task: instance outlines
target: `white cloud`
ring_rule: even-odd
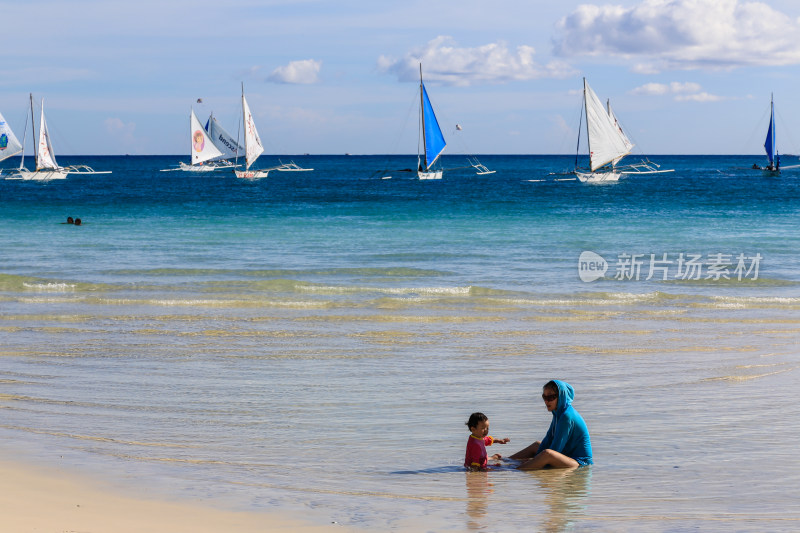
[[[381,71],[395,74],[400,81],[414,81],[419,79],[419,63],[423,65],[424,79],[450,85],[466,86],[478,83],[500,83],[541,78],[563,78],[574,74],[572,68],[562,62],[556,61],[544,66],[538,64],[533,59],[535,48],[525,45],[518,46],[515,52],[510,51],[504,42],[492,43],[473,48],[458,47],[450,36],[438,36],[424,46],[411,50],[400,59],[395,59],[381,55],[378,60],[378,67]]]
[[[670,83],[670,88],[671,92],[676,93],[696,93],[702,90],[702,88],[699,84],[692,82],[685,82],[683,83],[677,82]]]
[[[700,92],[700,93],[685,95],[677,95],[675,98],[676,101],[684,101],[707,102],[714,102],[722,100],[722,97],[715,95],[710,94],[706,92]]]
[[[651,75],[660,73],[660,69],[654,65],[649,63],[642,63],[634,65],[631,69],[631,71],[638,74],[647,75]]]
[[[634,7],[582,5],[558,23],[558,35],[553,43],[556,55],[567,56],[589,55],[593,56],[606,55],[627,57],[643,56],[648,60],[635,66],[634,71],[652,73],[663,69],[728,68],[750,65],[787,65],[800,63],[800,22],[760,2],[741,0],[645,0]]]
[[[637,88],[630,92],[635,95],[663,95],[669,93],[669,86],[665,84],[655,83],[648,83],[644,85]]]
[[[631,94],[638,95],[653,96],[674,95],[674,100],[679,101],[687,101],[706,102],[719,101],[724,98],[704,92],[699,84],[692,82],[671,82],[670,84],[652,83],[648,83],[632,90]]]
[[[293,84],[313,84],[319,82],[318,75],[322,65],[321,61],[310,59],[304,60],[292,61],[287,65],[276,68],[266,79],[276,83]]]

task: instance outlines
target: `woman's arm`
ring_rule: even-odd
[[[566,446],[571,436],[574,425],[573,421],[571,418],[562,415],[559,419],[554,432],[552,436],[552,440],[549,444],[548,448],[558,452],[562,453]]]

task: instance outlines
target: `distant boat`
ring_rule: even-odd
[[[65,179],[68,173],[68,169],[63,167],[58,166],[53,152],[49,134],[46,123],[44,111],[43,98],[41,104],[40,127],[36,157],[35,170],[31,171],[24,167],[24,135],[23,138],[23,145],[22,156],[19,168],[15,175],[7,179],[14,179],[40,181],[47,181],[59,179]],[[32,124],[32,137],[36,143],[35,129],[33,126],[34,117],[33,98],[30,93],[30,104]]]
[[[446,145],[444,137],[435,115],[422,79],[422,67],[420,63],[420,105],[421,131],[423,154],[418,154],[418,169],[417,173],[420,180],[437,179],[441,179],[443,174],[443,169],[431,170],[434,164],[440,156]]]
[[[242,83],[242,105],[245,154],[245,158],[246,166],[244,171],[234,170],[236,177],[244,179],[258,179],[268,177],[269,171],[278,167],[266,169],[254,170],[250,170],[251,167],[264,151],[264,149],[259,136],[248,104],[244,92]]]
[[[179,162],[179,170],[193,172],[208,172],[215,171],[221,168],[227,168],[232,166],[226,162],[211,161],[221,159],[224,155],[211,140],[204,127],[202,126],[193,109],[190,109],[190,127],[189,131],[190,149],[190,165],[183,162]]]
[[[212,123],[213,116],[210,117],[206,127],[202,126],[192,107],[190,113],[190,126],[189,130],[190,150],[190,165],[182,161],[175,168],[161,169],[162,172],[174,171],[197,172],[210,172],[227,168],[232,168],[233,164],[226,160],[226,155],[212,140],[207,129]]]
[[[768,160],[768,165],[765,167],[761,167],[761,170],[768,174],[775,175],[780,174],[780,156],[777,151],[776,142],[774,112],[774,99],[772,94],[771,96],[770,109],[770,121],[764,145]],[[756,164],[754,166],[758,168]]]
[[[648,161],[644,161],[618,168],[618,163],[626,156],[630,154],[634,146],[623,130],[611,108],[610,101],[604,106],[584,77],[584,90],[583,95],[586,121],[590,167],[588,171],[579,169],[576,164],[575,174],[579,181],[592,183],[617,182],[623,174],[650,174],[672,172],[672,170],[659,170],[658,166]]]
[[[281,161],[281,166],[276,168],[277,171],[286,172],[299,172],[312,171],[315,169],[309,168],[305,168],[301,167],[292,161],[288,163],[282,163]]]
[[[5,180],[47,181],[65,179],[68,174],[110,174],[112,171],[96,171],[87,165],[73,165],[66,167],[61,167],[56,162],[45,118],[43,102],[42,98],[41,103],[40,127],[36,157],[36,163],[35,170],[31,171],[24,167],[24,153],[25,135],[23,135],[22,152],[19,169]],[[34,123],[34,111],[32,94],[29,94],[30,102],[32,139],[36,145],[36,137]]]

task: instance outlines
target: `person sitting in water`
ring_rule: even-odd
[[[71,216],[67,218],[67,220],[66,224],[74,224],[74,221],[72,217]]]
[[[486,469],[488,465],[488,460],[486,446],[490,446],[493,444],[506,444],[510,439],[506,438],[502,439],[495,439],[488,435],[489,427],[489,421],[487,415],[477,412],[472,414],[466,423],[471,433],[468,439],[465,458],[464,467],[471,469]],[[503,457],[499,454],[494,454],[491,460],[498,460]]]
[[[76,218],[74,221],[74,225],[79,226],[81,225],[81,220],[80,218]]]
[[[535,470],[547,467],[558,468],[573,468],[593,464],[591,443],[588,429],[582,417],[572,405],[574,390],[568,383],[557,380],[552,380],[544,385],[542,397],[548,410],[552,413],[552,421],[543,441],[536,441],[526,448],[510,456],[510,458],[522,461],[518,468],[524,470]]]

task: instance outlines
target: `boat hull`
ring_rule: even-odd
[[[437,171],[433,171],[429,172],[418,171],[418,178],[421,180],[429,180],[442,179],[443,173],[442,169]]]
[[[59,170],[41,170],[37,171],[19,170],[13,175],[6,178],[10,180],[12,179],[28,181],[46,181],[67,179],[68,170]]]
[[[267,170],[259,170],[253,171],[249,170],[241,171],[236,170],[234,172],[237,178],[244,179],[259,179],[268,177],[269,171]]]
[[[201,164],[199,165],[188,165],[184,162],[180,162],[180,170],[190,172],[210,172],[222,169],[230,168],[233,166],[231,165]]]
[[[589,173],[576,172],[576,175],[579,181],[585,183],[600,183],[615,182],[619,180],[622,174],[618,172],[611,171],[607,172],[587,172]]]

